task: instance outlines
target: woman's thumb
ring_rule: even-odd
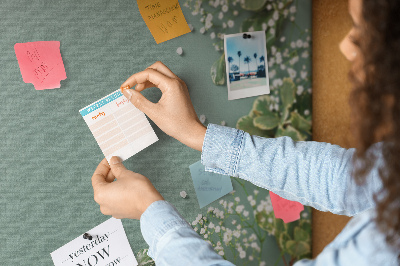
[[[149,114],[147,114],[151,111],[154,104],[147,99],[139,92],[133,89],[124,89],[123,92],[124,96],[129,99],[132,104],[141,111],[149,116]]]
[[[122,160],[118,157],[117,156],[113,156],[110,160],[109,162],[111,170],[112,171],[114,175],[117,179],[121,177],[122,173],[127,170],[123,164],[122,165]]]

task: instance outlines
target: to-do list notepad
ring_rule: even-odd
[[[92,133],[108,162],[112,156],[117,156],[125,160],[147,147],[156,142],[158,138],[151,126],[144,113],[138,109],[118,90],[110,94],[84,108],[79,111]]]

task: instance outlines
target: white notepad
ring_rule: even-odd
[[[156,142],[158,138],[151,126],[144,113],[138,109],[118,90],[83,108],[79,111],[88,126],[101,149],[108,162],[112,156],[117,156],[125,160],[147,147]]]

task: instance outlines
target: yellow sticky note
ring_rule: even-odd
[[[185,19],[180,6],[178,0],[137,0],[139,10],[146,24],[153,36],[157,44],[163,42],[190,32],[190,29]]]

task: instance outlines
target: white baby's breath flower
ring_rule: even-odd
[[[221,20],[222,20],[224,16],[223,12],[219,12],[218,18]]]
[[[293,22],[295,19],[294,15],[293,17],[292,15],[290,18],[290,22],[291,20]]]
[[[226,23],[224,21],[222,25],[224,29],[227,27]]]
[[[224,251],[222,250],[217,253],[221,256],[224,256]]]
[[[301,55],[302,58],[308,58],[309,57],[309,53],[306,49],[306,51],[304,51]]]
[[[273,14],[273,19],[277,21],[279,18],[279,13],[276,9]]]
[[[214,24],[210,21],[206,21],[205,26],[206,29],[208,29],[212,27],[213,25]]]
[[[297,95],[301,95],[303,93],[304,89],[305,88],[301,85],[297,87],[297,92],[296,93]]]
[[[265,31],[268,27],[266,23],[264,21],[261,26],[262,26],[262,30]]]
[[[254,27],[252,26],[248,28],[249,33],[250,32],[253,32],[254,31]]]
[[[235,225],[237,221],[236,220],[232,220],[232,224]]]
[[[203,34],[205,33],[205,27],[201,27],[199,31],[202,35]]]
[[[308,116],[310,113],[310,111],[308,109],[304,111],[304,115]]]
[[[248,218],[249,212],[245,210],[244,212],[243,210],[243,214],[246,218],[247,216]]]
[[[281,37],[280,40],[281,42],[285,42],[286,39],[285,36]]]
[[[242,251],[239,253],[239,257],[242,259],[246,257],[246,252],[244,251]]]
[[[299,48],[301,48],[303,44],[303,41],[300,39],[299,38],[296,42],[296,46]]]
[[[251,200],[250,203],[250,204],[252,207],[256,205],[256,201],[255,200]]]
[[[236,206],[235,212],[236,211],[237,213],[241,213],[244,209],[244,205],[240,205]]]
[[[271,35],[275,35],[275,28],[270,28],[270,30],[269,31]]]
[[[214,39],[216,35],[215,36],[215,32],[213,32],[210,34],[210,38],[213,39]]]
[[[304,218],[307,218],[308,216],[309,215],[305,212],[303,212],[301,216]]]
[[[200,234],[204,234],[205,233],[205,229],[203,228],[201,228],[200,233]]]
[[[233,199],[237,202],[240,202],[240,198],[239,197],[235,197],[235,199]]]
[[[232,20],[228,20],[227,24],[229,28],[232,28],[234,25],[234,21]]]
[[[300,72],[300,76],[302,79],[306,79],[306,78],[308,74],[308,72],[306,71],[302,71]]]
[[[220,226],[216,226],[215,228],[215,232],[218,233],[220,232],[221,228]]]
[[[283,4],[281,1],[278,5],[278,8],[281,9],[282,9],[284,5]]]
[[[267,10],[271,10],[272,8],[271,4],[268,4],[266,7]]]
[[[268,22],[268,26],[273,27],[275,25],[275,21],[272,19],[271,18]]]
[[[236,10],[234,10],[233,13],[234,16],[236,16],[240,13]]]
[[[296,48],[296,43],[292,41],[290,44],[291,49],[292,48]]]
[[[295,13],[296,11],[296,6],[291,6],[289,10],[291,13]]]
[[[223,5],[222,8],[222,10],[224,13],[228,11],[228,5]]]

